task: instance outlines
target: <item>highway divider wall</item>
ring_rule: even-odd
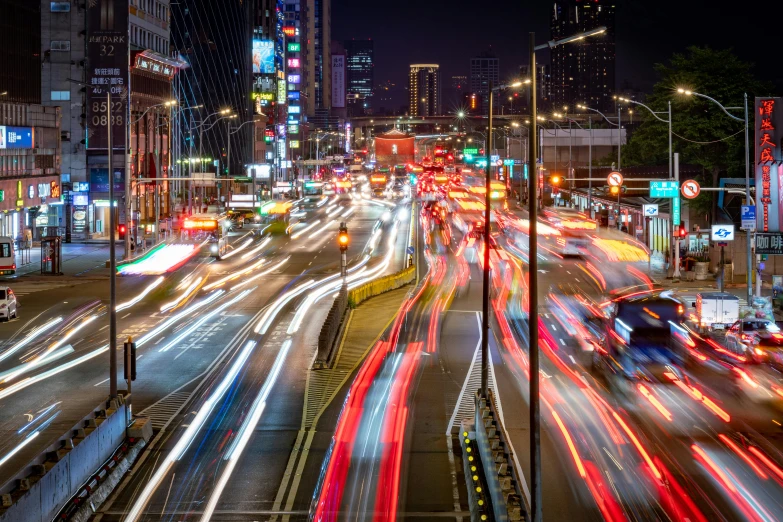
[[[0,487],[0,522],[49,522],[55,518],[63,507],[113,454],[126,438],[127,406],[120,396],[117,401],[99,404],[94,412],[84,418],[70,430],[31,461],[13,478]]]
[[[475,393],[475,414],[474,418],[475,438],[486,484],[495,521],[520,521],[526,518],[527,510],[524,503],[519,481],[516,475],[509,448],[500,419],[496,412],[493,394],[489,390],[489,399]]]
[[[353,289],[348,292],[348,303],[351,308],[354,308],[367,299],[401,287],[412,282],[415,277],[415,265],[412,265],[396,273],[373,280]]]
[[[334,347],[341,331],[344,322],[345,314],[348,304],[348,294],[346,286],[343,285],[334,301],[322,326],[318,340],[318,346],[315,366],[321,368],[329,366],[331,363]]]

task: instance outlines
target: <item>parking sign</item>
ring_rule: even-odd
[[[752,231],[756,229],[756,207],[752,205],[741,205],[741,229],[746,230]]]

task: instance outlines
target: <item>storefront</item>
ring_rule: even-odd
[[[36,239],[48,235],[59,235],[64,225],[64,207],[61,200],[61,188],[59,176],[44,176],[19,179],[0,180],[0,235],[15,238],[22,237],[24,230],[30,230],[32,237]]]

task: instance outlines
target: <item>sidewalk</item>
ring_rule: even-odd
[[[41,275],[41,247],[34,247],[28,251],[24,251],[24,260],[21,252],[17,252],[17,268],[16,275],[5,278],[7,280],[13,280],[21,277],[28,278],[37,276],[56,279],[65,276],[75,277],[86,276],[109,276],[109,271],[106,264],[110,256],[108,240],[100,243],[74,243],[62,245],[62,262],[61,266],[62,276],[50,275]],[[117,260],[121,260],[123,253],[123,246],[119,241],[116,245]],[[29,262],[26,261],[29,252]],[[23,260],[25,264],[20,264]]]

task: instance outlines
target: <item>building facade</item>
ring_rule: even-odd
[[[499,60],[490,51],[486,51],[479,56],[475,57],[470,60],[470,89],[471,95],[477,95],[472,105],[476,105],[472,108],[480,114],[488,114],[488,102],[489,86],[490,80],[494,86],[499,84]]]
[[[0,0],[0,30],[4,36],[3,47],[0,51],[0,101],[34,104],[40,103],[41,99],[40,85],[41,79],[41,55],[42,49],[40,20],[41,16],[41,4],[34,0]],[[71,4],[68,2],[46,2],[47,10],[50,5],[53,9],[60,4]],[[59,52],[60,42],[53,43],[55,53]],[[48,44],[45,48],[49,53],[52,48]]]
[[[117,206],[117,223],[129,223],[127,209],[131,209],[134,226],[154,225],[156,200],[160,217],[170,214],[169,183],[162,181],[156,184],[133,182],[138,178],[165,178],[171,175],[169,138],[174,106],[163,105],[172,100],[172,82],[177,72],[185,64],[170,55],[169,0],[113,0],[113,8],[122,7],[111,20],[90,12],[101,7],[69,2],[50,2],[41,0],[40,4],[39,43],[43,53],[38,91],[42,105],[58,109],[61,115],[62,171],[65,223],[69,223],[67,235],[78,239],[109,238],[109,208],[108,179],[113,176],[120,202]],[[100,40],[108,29],[120,39],[110,63],[100,55]],[[108,174],[108,153],[105,122],[113,122],[113,175]],[[105,114],[105,90],[110,89],[113,97],[112,115]],[[125,200],[125,187],[129,179],[133,188],[130,201]]]
[[[343,46],[345,50],[348,105],[349,115],[358,116],[373,113],[373,95],[375,86],[374,75],[374,43],[372,39],[352,40],[345,41]]]
[[[605,33],[565,45],[554,47],[551,52],[551,79],[552,99],[555,107],[574,106],[580,103],[604,111],[612,108],[612,96],[615,90],[615,2],[607,0],[562,0],[554,3],[550,25],[552,40],[558,40],[603,26],[607,28]]]
[[[440,81],[439,65],[435,64],[410,64],[409,81],[409,102],[410,100],[409,113],[412,116],[433,116],[441,114]]]

